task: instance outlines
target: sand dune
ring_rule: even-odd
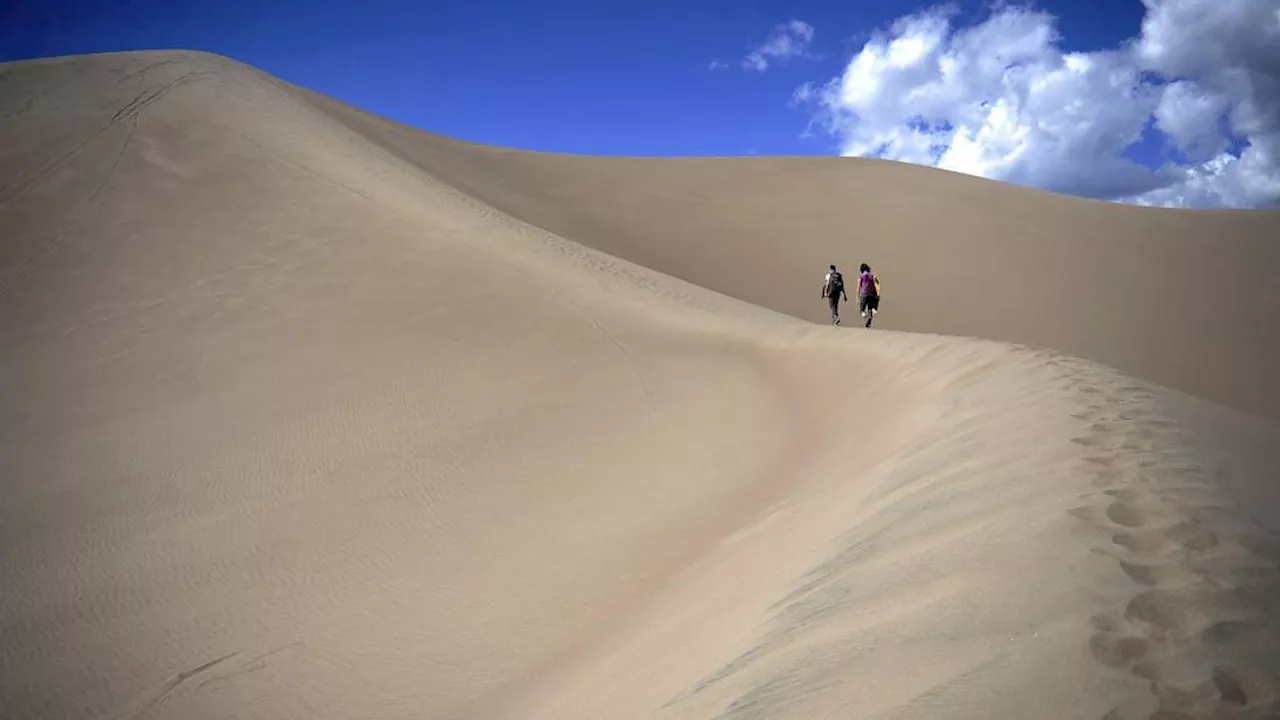
[[[1280,420],[1280,384],[1272,370],[1280,364],[1280,296],[1270,275],[1280,264],[1280,211],[1190,212],[1128,207],[1067,197],[957,174],[885,161],[826,158],[614,158],[533,153],[476,145],[434,136],[373,117],[334,100],[302,91],[318,106],[393,152],[498,209],[561,236],[743,300],[815,322],[826,321],[826,309],[817,291],[826,268],[832,261],[851,270],[865,260],[883,276],[885,296],[881,328],[967,335],[1047,347],[1090,359],[1247,412]]]
[[[568,158],[478,147],[405,129],[207,53],[142,52],[0,64],[0,368],[6,402],[0,405],[0,716],[7,718],[1122,718],[1275,717],[1280,711],[1280,438],[1273,283],[1275,214],[1150,211],[1079,201],[919,168],[857,161]],[[864,254],[886,274],[885,331],[823,327],[817,285],[826,262],[856,263]],[[962,273],[1008,261],[981,299],[968,292]],[[1203,304],[1193,282],[1200,267],[1213,271],[1212,305]]]

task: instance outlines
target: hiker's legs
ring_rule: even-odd
[[[828,298],[831,316],[831,320],[832,324],[840,324],[838,305],[839,301],[839,295],[833,295]]]
[[[866,321],[865,326],[870,328],[875,315],[878,311],[879,299],[878,295],[868,295],[862,301],[862,306],[864,309],[862,314]]]

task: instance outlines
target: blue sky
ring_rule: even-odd
[[[422,128],[477,141],[532,149],[611,154],[834,154],[831,139],[801,138],[808,117],[787,104],[792,92],[802,82],[839,73],[860,36],[927,3],[751,0],[538,0],[374,1],[363,3],[328,0],[234,0],[188,4],[172,0],[47,0],[47,4],[29,3],[0,22],[0,55],[4,60],[110,50],[184,47],[223,53],[296,83]],[[1083,49],[1106,45],[1137,32],[1143,9],[1139,0],[1058,0],[1044,6],[1059,15],[1069,44]],[[814,61],[779,66],[766,73],[743,73],[736,64],[777,25],[796,17],[814,26]],[[717,59],[732,65],[733,72],[710,72],[708,64]],[[980,13],[982,4],[970,1],[963,7],[970,14]]]
[[[186,5],[172,0],[54,0],[17,4],[10,0],[0,15],[0,60],[116,50],[190,47],[225,54],[288,80],[424,129],[480,142],[531,149],[600,154],[661,155],[838,154],[849,142],[838,133],[805,133],[815,113],[790,101],[797,87],[838,79],[869,37],[898,18],[930,9],[927,2],[732,0],[554,0],[501,2],[494,0],[337,2],[333,0],[234,0]],[[1053,16],[1060,39],[1055,46],[1066,53],[1109,49],[1139,34],[1145,8],[1140,0],[1040,0],[1030,7]],[[806,56],[772,64],[764,73],[742,68],[742,59],[781,23],[800,19],[814,30]],[[1153,169],[1166,157],[1166,143],[1152,132],[1123,155]],[[989,2],[960,0],[951,21],[958,27],[980,23],[994,12]],[[1272,0],[1216,0],[1227,4]]]

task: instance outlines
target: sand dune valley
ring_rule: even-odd
[[[228,718],[371,719],[1280,718],[1280,212],[1151,209],[1079,199],[924,167],[854,158],[644,158],[571,156],[476,145],[402,126],[217,55],[173,51],[64,57],[0,64],[0,687],[0,717],[135,720]],[[875,327],[829,326],[819,288],[829,262],[851,273],[865,260],[881,274],[885,299]]]

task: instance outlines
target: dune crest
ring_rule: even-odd
[[[144,51],[0,65],[0,368],[9,401],[0,406],[0,573],[0,714],[7,718],[600,718],[1124,718],[1273,717],[1280,712],[1280,433],[1273,379],[1277,331],[1262,321],[1277,305],[1258,278],[1277,249],[1260,238],[1275,215],[1152,212],[1103,206],[887,163],[567,158],[472,146],[399,127],[217,55]],[[858,252],[880,256],[894,297],[886,325],[953,335],[820,327],[793,316],[822,310],[809,269]],[[819,176],[868,198],[859,216],[876,232],[968,204],[978,212],[950,218],[955,246],[912,225],[898,244],[848,248],[833,241],[835,193],[799,199]],[[1111,284],[1081,299],[1061,275],[1059,241],[1074,230],[1107,276],[1150,292],[1120,303]],[[1013,257],[1015,274],[993,282],[990,314],[976,315],[963,286],[935,266],[986,267]],[[1181,283],[1206,263],[1223,289],[1211,324]],[[1159,281],[1147,287],[1139,259],[1152,251]],[[1183,321],[1198,327],[1211,352],[1176,332]],[[928,211],[891,199],[905,186]]]
[[[834,261],[850,271],[865,260],[877,270],[886,285],[880,328],[974,336],[1044,347],[1084,357],[1245,412],[1280,421],[1280,383],[1271,369],[1280,365],[1280,298],[1270,274],[1280,263],[1280,211],[1182,211],[1134,207],[1075,198],[906,163],[852,158],[618,158],[539,153],[485,146],[432,135],[365,113],[335,100],[299,89],[300,96],[396,155],[499,210],[568,239],[757,305],[817,323],[826,320],[824,305],[815,301],[825,268]]]

